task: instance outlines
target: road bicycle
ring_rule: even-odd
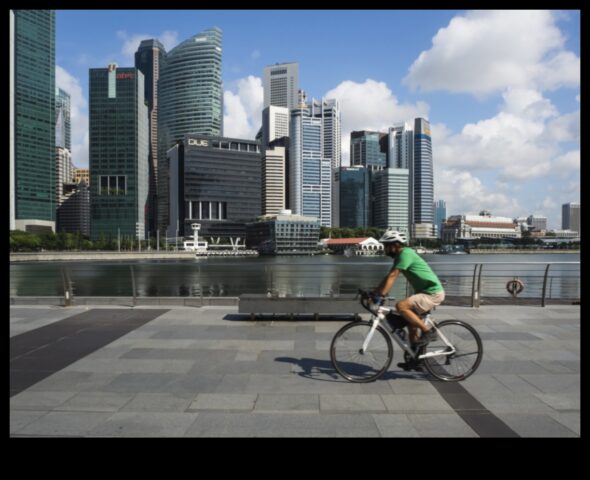
[[[430,311],[419,316],[423,321],[434,328],[438,334],[436,339],[425,345],[417,346],[414,350],[408,339],[407,322],[391,308],[382,305],[384,299],[378,304],[373,303],[371,296],[367,291],[359,290],[361,305],[373,315],[369,321],[355,320],[343,326],[335,335],[331,343],[330,352],[332,363],[337,372],[350,382],[366,383],[376,380],[388,370],[393,358],[393,347],[392,338],[404,351],[404,359],[407,364],[421,360],[429,373],[438,379],[447,382],[464,380],[476,371],[484,354],[481,338],[475,329],[464,321],[456,320],[434,321]],[[389,328],[383,328],[385,323]]]

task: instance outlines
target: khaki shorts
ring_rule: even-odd
[[[406,299],[410,304],[414,310],[419,314],[429,311],[436,306],[440,305],[445,298],[445,292],[441,291],[434,294],[419,293],[411,296]]]

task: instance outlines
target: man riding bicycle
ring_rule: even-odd
[[[410,334],[409,340],[413,345],[420,346],[425,345],[437,337],[435,330],[426,326],[418,314],[422,314],[441,304],[445,297],[445,293],[440,281],[436,275],[429,266],[413,249],[406,247],[407,237],[405,233],[393,230],[387,230],[379,240],[384,246],[385,254],[394,259],[393,267],[373,293],[373,302],[378,304],[390,291],[401,272],[414,289],[415,294],[397,303],[396,307],[401,316],[407,321]],[[419,369],[417,364],[399,363],[399,367],[408,370],[412,368]],[[418,330],[422,332],[418,337]]]

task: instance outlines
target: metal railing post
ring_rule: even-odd
[[[475,309],[476,291],[475,282],[477,271],[479,265],[475,263],[474,274],[473,272],[472,288],[471,307]]]
[[[71,283],[68,276],[66,272],[66,267],[62,267],[61,270],[62,280],[64,292],[64,306],[71,306],[72,300],[72,292]]]
[[[479,272],[478,277],[477,296],[476,307],[478,308],[480,307],[481,299],[481,275],[483,268],[483,264],[480,264]]]
[[[547,264],[547,266],[545,272],[543,284],[542,298],[542,302],[541,306],[544,307],[545,307],[546,288],[547,284],[548,272],[551,265],[552,264]]]
[[[135,277],[134,272],[133,265],[130,265],[131,277],[132,282],[133,300],[133,306],[136,306],[137,304],[137,298]]]

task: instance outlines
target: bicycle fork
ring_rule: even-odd
[[[380,321],[380,318],[376,317],[373,322],[370,330],[366,338],[360,351],[360,354],[364,354],[368,351],[368,347],[376,330],[379,325]]]

